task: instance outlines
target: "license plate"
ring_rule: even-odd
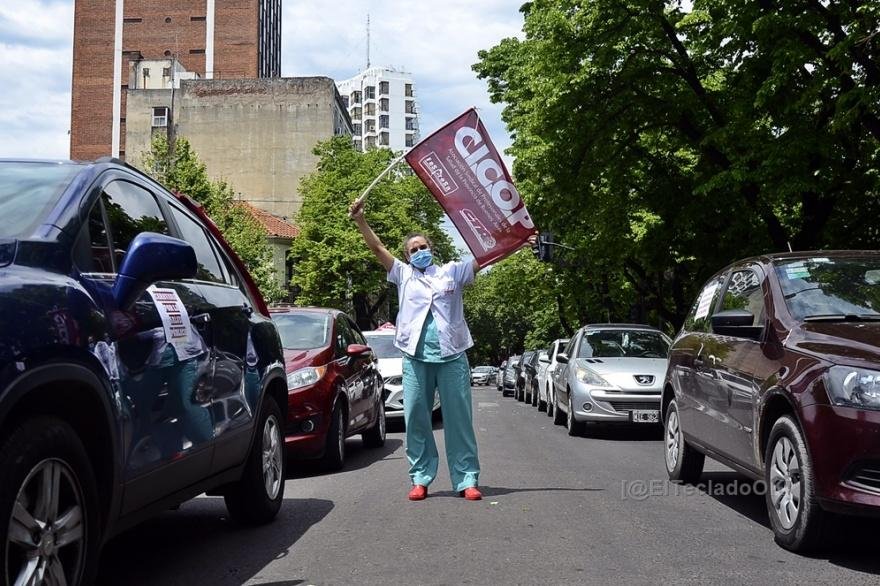
[[[659,410],[632,410],[632,422],[637,423],[659,423]]]

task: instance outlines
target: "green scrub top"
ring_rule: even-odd
[[[432,312],[429,311],[424,323],[416,349],[415,354],[411,357],[422,362],[442,363],[454,361],[460,357],[461,353],[446,357],[442,357],[438,332]]]

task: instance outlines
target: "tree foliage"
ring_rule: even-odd
[[[246,266],[266,301],[270,303],[282,299],[285,293],[277,280],[270,250],[264,229],[243,206],[236,205],[234,191],[228,183],[221,179],[212,181],[208,176],[205,164],[200,160],[187,139],[183,137],[176,138],[172,150],[165,135],[157,134],[151,142],[151,148],[142,161],[145,171],[167,188],[187,195],[202,205],[208,215],[218,227],[226,240]]]
[[[393,287],[386,282],[385,272],[365,244],[355,225],[348,217],[348,206],[393,160],[394,154],[385,148],[362,153],[357,151],[348,137],[336,137],[316,145],[314,152],[320,159],[316,171],[301,181],[302,207],[297,217],[300,235],[294,242],[290,255],[294,265],[293,284],[297,293],[297,304],[333,307],[351,312],[361,328],[372,329],[380,321],[391,319],[396,301]],[[366,216],[373,229],[393,255],[402,256],[402,241],[410,232],[425,232],[433,242],[435,255],[439,262],[457,259],[457,253],[449,237],[441,228],[443,211],[416,176],[400,171],[391,173],[376,185],[367,199]]]
[[[695,0],[691,3],[644,0],[535,0],[522,6],[524,38],[508,38],[481,54],[474,70],[488,82],[492,100],[506,104],[502,115],[514,137],[515,176],[538,226],[577,250],[564,256],[558,275],[564,313],[582,322],[601,317],[647,321],[678,327],[704,279],[733,260],[751,255],[788,249],[876,248],[880,240],[875,218],[880,206],[880,35],[880,7],[877,3],[806,0]]]

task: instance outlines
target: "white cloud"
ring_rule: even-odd
[[[449,0],[442,5],[399,0],[340,0],[332,4],[317,0],[286,0],[283,4],[282,66],[284,75],[326,75],[340,80],[352,76],[366,64],[366,14],[371,14],[372,64],[398,66],[414,74],[420,104],[422,133],[427,134],[471,106],[476,106],[500,151],[511,143],[500,117],[500,107],[490,104],[484,83],[470,70],[479,50],[490,48],[503,38],[521,34],[522,15],[517,11],[523,0]],[[4,137],[0,144],[0,156],[17,156],[63,158],[68,157],[73,23],[73,0],[20,0],[4,2],[0,9],[0,118]]]

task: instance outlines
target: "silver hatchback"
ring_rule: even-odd
[[[662,387],[668,363],[667,354],[672,340],[657,329],[643,325],[619,324],[599,324],[582,327],[557,359],[560,364],[554,372],[555,403],[554,424],[566,424],[570,436],[582,433],[587,422],[613,422],[617,423],[658,424]]]

